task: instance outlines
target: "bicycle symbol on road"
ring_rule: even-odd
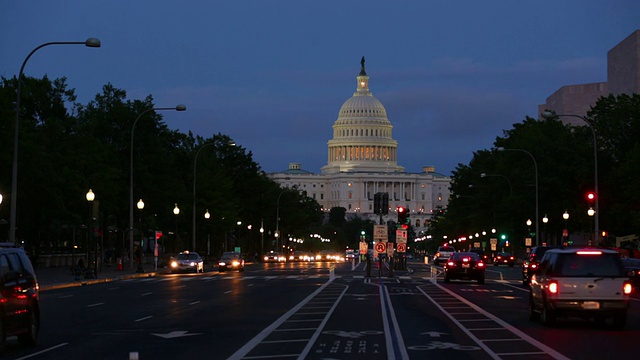
[[[425,345],[418,345],[406,347],[411,350],[436,350],[447,349],[467,351],[472,350],[479,350],[481,347],[467,345],[463,345],[447,342],[433,341]]]
[[[349,332],[347,331],[332,330],[330,331],[325,331],[321,332],[324,334],[335,335],[340,337],[351,338],[358,338],[369,335],[379,335],[384,333],[381,331],[362,331],[358,332],[354,331]]]

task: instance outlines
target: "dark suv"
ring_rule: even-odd
[[[24,345],[32,346],[36,344],[40,326],[39,295],[39,287],[33,267],[25,252],[21,248],[0,247],[0,353],[4,349],[7,336],[17,336],[20,343]]]
[[[532,248],[530,253],[526,257],[523,262],[522,267],[522,282],[524,286],[530,285],[529,284],[531,276],[537,269],[539,265],[540,260],[546,251],[558,247],[542,246],[537,246]]]

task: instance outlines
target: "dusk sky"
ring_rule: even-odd
[[[222,132],[253,153],[253,158],[266,173],[285,170],[290,162],[301,163],[303,169],[316,173],[327,163],[327,145],[341,105],[354,94],[361,56],[365,56],[372,94],[384,104],[393,127],[393,138],[398,141],[398,163],[409,172],[420,172],[425,165],[435,165],[436,171],[449,176],[458,163],[468,164],[475,151],[491,148],[495,138],[527,116],[537,117],[537,106],[562,86],[607,81],[607,51],[640,27],[640,0],[438,1],[265,0],[261,1],[43,0],[18,1],[0,0],[0,77],[14,77],[29,52],[42,43],[54,41],[83,41],[91,37],[100,38],[103,47],[96,49],[75,45],[51,46],[38,50],[27,63],[25,75],[34,77],[67,78],[68,87],[75,89],[80,103],[87,104],[108,83],[126,91],[128,99],[141,99],[151,94],[158,108],[186,104],[187,112],[161,112],[169,128],[206,137]]]

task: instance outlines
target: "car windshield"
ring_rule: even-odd
[[[222,255],[221,259],[227,260],[238,259],[240,257],[239,254],[235,253],[226,253]]]
[[[179,254],[176,257],[177,260],[197,260],[198,258],[198,254],[192,253],[187,254],[183,253]]]
[[[560,258],[555,268],[551,269],[553,274],[557,276],[574,277],[618,277],[625,276],[624,269],[620,260],[616,254],[587,255],[571,254],[567,254]]]

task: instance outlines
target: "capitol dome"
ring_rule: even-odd
[[[392,126],[387,117],[386,110],[380,101],[374,97],[369,89],[369,78],[365,71],[363,56],[361,63],[361,70],[357,78],[357,87],[352,97],[345,101],[338,113],[338,117],[333,126],[333,138],[328,143],[328,164],[322,168],[322,173],[332,173],[354,171],[369,171],[392,172],[402,171],[405,169],[397,165],[397,142],[392,137]]]

